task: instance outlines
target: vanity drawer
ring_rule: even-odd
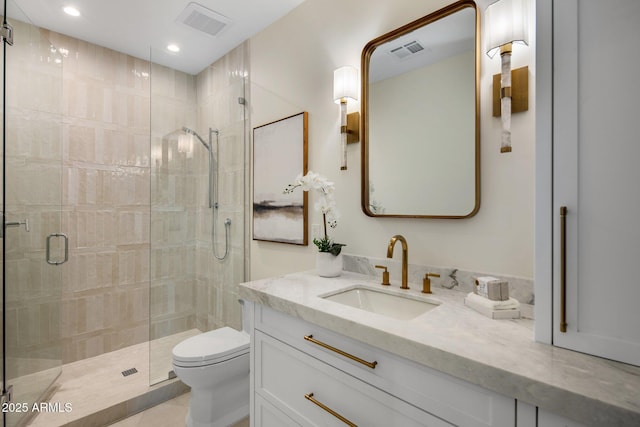
[[[255,395],[255,410],[252,421],[254,422],[253,426],[268,427],[299,427],[300,425],[287,416],[285,413],[259,395]]]
[[[334,367],[399,398],[423,410],[455,424],[473,427],[498,427],[513,426],[515,417],[515,400],[482,388],[372,346],[302,320],[260,305],[255,305],[255,328],[264,332]],[[373,369],[344,355],[304,339],[305,336],[310,336],[347,354],[355,356],[365,362],[377,362]]]
[[[273,338],[258,331],[254,337],[256,357],[260,362],[256,367],[255,378],[255,390],[262,397],[287,413],[294,421],[306,426],[343,426],[348,423],[339,419],[338,415],[358,426],[396,426],[401,427],[424,426],[443,427],[452,425],[411,405],[311,357]],[[325,405],[325,410],[318,404]],[[336,414],[329,413],[334,410]]]

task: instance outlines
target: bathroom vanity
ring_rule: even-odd
[[[437,288],[428,300],[437,306],[409,320],[399,320],[390,315],[363,310],[325,297],[355,287],[378,290],[382,288],[374,277],[347,272],[338,278],[326,279],[309,272],[250,282],[240,285],[239,293],[249,306],[247,324],[251,334],[251,418],[253,426],[311,425],[326,426],[358,425],[363,426],[523,426],[640,425],[640,369],[614,362],[534,342],[531,319],[492,321],[463,305],[464,293]],[[425,299],[415,284],[409,291],[399,291],[395,283],[388,292],[404,293],[413,299]]]

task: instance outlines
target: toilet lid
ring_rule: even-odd
[[[194,336],[183,341],[173,348],[173,362],[186,363],[191,366],[195,363],[204,365],[226,360],[249,351],[249,336],[246,332],[241,332],[229,327],[225,327],[214,330]]]

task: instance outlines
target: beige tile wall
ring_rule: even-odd
[[[244,205],[246,129],[244,107],[238,103],[238,97],[243,97],[247,49],[242,45],[188,81],[172,70],[156,65],[152,66],[152,154],[151,181],[152,193],[151,276],[151,336],[153,340],[194,328],[205,331],[226,325],[241,328],[241,313],[236,290],[237,286],[244,278]],[[217,142],[215,133],[210,136],[214,147],[218,144],[216,181],[219,206],[215,211],[209,208],[208,191],[208,151],[196,140],[192,157],[177,151],[177,140],[183,125],[193,129],[209,144],[209,128],[219,130]],[[166,349],[152,342],[150,356],[151,370],[159,372],[167,372],[172,368],[167,365]],[[219,257],[225,252],[225,222],[226,217],[231,219],[229,256],[223,261],[216,260],[212,248],[212,230],[214,219],[216,225],[215,250]]]
[[[178,136],[182,134],[181,127],[195,128],[196,108],[195,77],[159,65],[153,64],[151,72],[151,116],[152,130],[151,149],[152,155],[151,178],[151,195],[152,199],[151,214],[151,340],[195,328],[195,226],[197,211],[196,191],[199,166],[198,150],[202,146],[194,146],[195,155],[191,156],[178,152]],[[151,347],[151,353],[166,350]]]
[[[21,168],[21,180],[9,194],[25,214],[38,215],[45,221],[55,221],[55,216],[26,207],[34,200],[63,206],[62,224],[54,225],[70,237],[70,261],[62,266],[61,325],[52,322],[58,308],[50,301],[55,291],[47,282],[48,272],[23,252],[7,254],[14,266],[11,281],[27,285],[14,288],[16,301],[28,294],[39,299],[15,305],[7,315],[16,326],[8,342],[31,354],[42,341],[61,341],[64,364],[135,344],[154,338],[196,327],[206,330],[228,324],[241,327],[236,287],[244,278],[244,228],[245,140],[244,108],[236,100],[244,95],[247,49],[242,45],[195,77],[60,34],[44,31],[45,35],[64,57],[61,75],[58,65],[58,91],[48,89],[55,78],[51,63],[21,71],[22,82],[9,89],[15,100],[14,128],[6,130],[15,142],[15,166]],[[219,128],[220,169],[216,245],[219,255],[224,249],[224,218],[232,218],[232,247],[228,259],[220,263],[212,255],[210,238],[212,213],[206,205],[206,151],[197,143],[193,159],[177,152],[177,138],[183,125],[194,129],[206,139],[208,127]],[[43,231],[18,236],[28,248],[29,239],[43,240]],[[62,182],[62,199],[49,200],[53,187]],[[58,158],[62,151],[62,167],[39,159]]]
[[[150,167],[149,134],[150,98],[149,63],[93,44],[50,32],[48,38],[64,54],[63,67],[63,228],[70,237],[70,260],[63,268],[62,326],[63,362],[67,363],[118,349],[147,340],[149,328],[149,299]]]
[[[12,381],[14,377],[57,366],[60,352],[60,308],[55,299],[61,292],[61,269],[48,265],[45,261],[44,243],[48,234],[61,229],[59,210],[60,202],[60,186],[62,171],[59,161],[62,143],[61,108],[62,74],[60,64],[56,63],[57,55],[38,31],[23,23],[13,21],[14,29],[20,37],[16,37],[14,46],[6,51],[6,112],[7,116],[5,160],[7,177],[5,200],[6,221],[11,222],[29,220],[30,231],[23,226],[5,228],[3,236],[5,245],[6,347],[7,366],[6,381]]]
[[[237,286],[244,278],[245,243],[244,238],[245,186],[245,151],[248,144],[248,127],[245,120],[248,108],[237,101],[239,97],[246,97],[245,82],[248,77],[248,46],[244,43],[201,72],[197,78],[198,124],[203,132],[210,127],[219,130],[217,191],[219,206],[216,213],[206,207],[206,178],[200,181],[205,190],[198,192],[200,198],[197,233],[197,265],[196,269],[197,325],[202,331],[228,325],[241,329],[241,308],[238,302]],[[215,250],[219,257],[223,255],[225,246],[225,232],[224,221],[231,218],[229,254],[225,260],[219,261],[213,256],[211,234],[215,218]],[[205,166],[199,170],[207,171]]]

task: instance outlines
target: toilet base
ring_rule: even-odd
[[[215,389],[196,389],[192,387],[189,405],[189,411],[186,418],[186,427],[227,427],[249,415],[249,378],[247,373],[239,377],[236,377],[231,380],[218,385]]]
[[[245,405],[228,414],[223,417],[217,420],[212,423],[208,422],[203,423],[192,419],[191,415],[191,411],[190,409],[185,419],[185,423],[186,427],[227,427],[232,425],[237,422],[241,421],[249,415],[249,405]]]

